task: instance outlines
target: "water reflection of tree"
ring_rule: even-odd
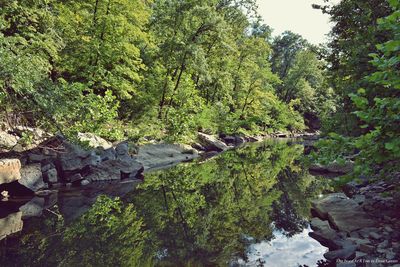
[[[290,146],[282,143],[265,143],[259,146],[253,146],[226,153],[216,159],[197,166],[180,166],[170,171],[152,174],[146,177],[146,181],[141,187],[141,193],[133,195],[132,200],[150,231],[153,251],[163,251],[162,264],[168,266],[185,265],[189,263],[196,265],[224,265],[234,256],[245,257],[246,245],[246,236],[250,236],[257,240],[268,240],[272,238],[272,221],[289,235],[296,233],[306,226],[305,210],[309,208],[309,201],[316,191],[312,187],[317,184],[314,178],[302,170],[297,161],[302,153],[302,146]]]
[[[282,142],[247,147],[227,152],[217,158],[201,164],[181,165],[169,170],[146,175],[144,183],[124,200],[125,205],[118,201],[103,198],[85,215],[70,225],[64,225],[62,221],[50,216],[46,221],[47,227],[37,224],[35,228],[21,234],[22,240],[13,253],[15,259],[9,261],[15,264],[35,266],[48,265],[67,266],[72,263],[76,266],[105,266],[113,262],[121,266],[145,266],[155,264],[161,266],[205,266],[226,265],[234,257],[245,258],[249,237],[259,240],[270,240],[273,236],[272,222],[290,236],[306,226],[303,217],[309,211],[309,200],[318,191],[317,181],[305,172],[297,162],[302,153],[302,146],[289,146]]]

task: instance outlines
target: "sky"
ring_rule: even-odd
[[[329,22],[329,16],[323,13],[319,10],[312,9],[312,4],[324,4],[323,0],[257,0],[260,14],[264,20],[264,23],[273,28],[273,34],[274,36],[278,35],[284,31],[288,30],[301,35],[311,43],[316,44],[322,43],[326,41],[326,34],[329,33],[331,26]],[[332,2],[338,2],[341,0],[336,0]]]

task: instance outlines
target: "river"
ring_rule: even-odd
[[[310,202],[321,194],[328,185],[324,179],[310,174],[303,166],[303,146],[289,140],[269,140],[228,151],[210,159],[181,164],[172,168],[146,173],[142,183],[124,181],[120,183],[103,185],[91,190],[73,190],[59,191],[54,204],[46,208],[34,217],[24,216],[22,230],[0,240],[0,266],[191,266],[264,266],[281,267],[316,266],[327,250],[316,241],[308,236],[309,229]],[[18,213],[2,214],[0,222]],[[94,201],[101,192],[109,196],[100,196],[92,206]]]

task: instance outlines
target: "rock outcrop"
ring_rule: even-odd
[[[318,217],[312,219],[310,223],[313,230],[309,235],[331,250],[324,255],[327,260],[334,261],[338,259],[347,260],[355,260],[355,262],[360,262],[377,259],[392,260],[400,258],[400,193],[393,190],[399,186],[398,179],[394,180],[398,182],[391,183],[382,181],[373,183],[363,182],[360,184],[353,182],[348,183],[344,188],[347,195],[340,193],[330,194],[321,199],[317,200],[312,203],[312,214]],[[386,266],[377,263],[377,266]],[[381,196],[385,194],[389,196]]]

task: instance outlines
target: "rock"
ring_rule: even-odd
[[[113,148],[105,149],[100,149],[98,152],[99,155],[101,159],[101,161],[112,160],[116,159],[116,152],[114,148],[112,147]]]
[[[4,239],[7,236],[14,233],[21,231],[23,226],[22,216],[22,212],[18,210],[18,212],[13,213],[4,218],[0,218],[0,240]]]
[[[192,154],[190,155],[198,154],[198,151],[190,146],[190,145],[181,144],[180,146],[182,150],[182,154]]]
[[[27,203],[20,207],[19,209],[22,213],[22,219],[28,218],[31,217],[38,217],[42,215],[42,213],[44,206],[45,201],[44,198],[39,197],[35,197]]]
[[[356,203],[360,205],[364,203],[366,198],[364,195],[357,195],[353,196],[353,199]]]
[[[5,190],[0,193],[0,194],[2,198],[7,199],[8,199],[9,195],[8,191],[5,191]]]
[[[25,166],[21,170],[21,179],[18,180],[18,184],[19,183],[34,192],[47,187],[43,180],[42,175],[41,168],[41,164],[33,164]]]
[[[358,259],[368,255],[368,254],[363,252],[357,251],[356,250],[356,254],[355,258]]]
[[[128,163],[117,160],[108,160],[97,166],[91,168],[90,174],[84,178],[91,182],[100,181],[119,180],[123,178],[133,178],[137,175],[143,171],[143,165],[140,163],[134,160],[128,164]]]
[[[370,243],[369,239],[365,239],[355,238],[350,237],[349,240],[350,240],[359,247],[362,244],[370,244]]]
[[[90,185],[90,181],[86,179],[85,179],[81,181],[81,185],[84,186],[88,185],[89,183]]]
[[[378,240],[382,238],[382,235],[381,235],[376,232],[370,232],[369,235],[371,238]]]
[[[356,254],[355,255],[356,250],[356,246],[355,245],[351,245],[338,250],[330,251],[324,254],[324,257],[329,260],[332,261],[336,260],[337,259],[349,260],[354,258]]]
[[[159,169],[167,167],[173,166],[183,161],[188,161],[197,158],[199,154],[184,154],[185,149],[181,145],[171,144],[149,144],[140,147],[137,156],[135,157],[137,161],[143,164],[145,170],[152,169]]]
[[[78,139],[83,142],[88,142],[89,146],[93,148],[102,147],[105,149],[108,149],[112,147],[112,143],[111,143],[104,139],[91,133],[78,133]]]
[[[124,142],[122,142],[118,144],[115,148],[115,149],[117,156],[120,155],[128,155],[129,151],[128,143]]]
[[[209,151],[223,151],[229,149],[229,148],[226,144],[219,140],[215,137],[211,135],[206,134],[199,132],[198,135],[198,137],[204,147]]]
[[[43,174],[44,173],[50,170],[50,169],[54,169],[55,167],[56,166],[52,163],[48,163],[46,164],[42,164],[41,170]]]
[[[43,173],[43,175],[46,181],[52,184],[57,183],[58,181],[58,174],[56,169],[55,168],[51,168],[53,169],[50,169]]]
[[[320,218],[329,220],[331,224],[341,231],[349,233],[355,230],[375,225],[375,224],[355,201],[346,197],[343,193],[333,193],[335,194],[330,194],[321,199],[316,200],[312,202],[312,209]]]
[[[383,248],[387,248],[389,244],[388,240],[385,240],[379,244],[378,247],[378,248],[383,249]]]
[[[13,135],[9,134],[6,132],[0,130],[0,150],[3,149],[7,149],[7,150],[11,149],[17,145],[19,138]]]
[[[6,183],[10,183],[14,181],[19,180],[21,177],[20,171],[21,165],[21,163],[19,159],[0,159],[0,184]]]
[[[40,163],[49,157],[45,156],[47,155],[33,153],[29,153],[28,156],[28,162],[31,164],[36,163]]]
[[[360,251],[365,253],[370,254],[374,252],[375,250],[375,248],[371,245],[364,244],[360,244],[358,248]]]

